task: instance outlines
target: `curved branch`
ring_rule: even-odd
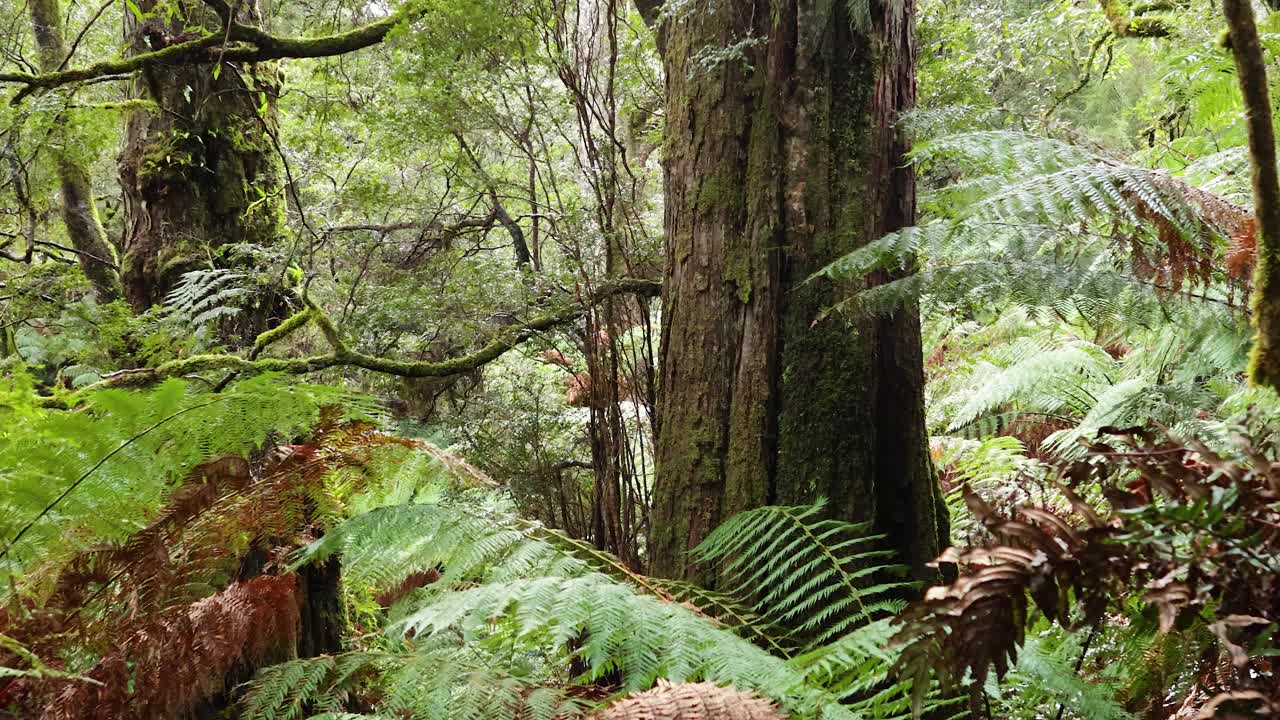
[[[643,21],[654,32],[656,45],[660,55],[665,54],[665,37],[661,28],[662,20],[662,13],[665,0],[634,0],[634,4]]]
[[[84,393],[109,388],[133,388],[149,386],[171,377],[179,377],[193,373],[225,369],[245,376],[265,373],[306,374],[337,367],[353,367],[401,377],[443,377],[467,373],[495,360],[537,334],[579,319],[588,308],[616,295],[631,294],[647,297],[656,297],[662,288],[660,282],[640,279],[621,279],[602,286],[581,304],[533,319],[522,325],[512,327],[479,349],[468,354],[441,361],[406,361],[379,357],[351,350],[340,339],[328,316],[313,304],[278,327],[259,336],[249,358],[228,354],[200,355],[165,363],[157,367],[121,371],[82,389],[63,404],[74,405]],[[258,358],[261,349],[297,330],[309,322],[315,322],[333,349],[329,353],[299,358]]]
[[[400,12],[355,29],[333,35],[314,38],[278,37],[238,23],[232,25],[228,33],[222,31],[123,59],[99,62],[80,68],[35,74],[27,73],[0,73],[0,83],[20,84],[25,86],[11,101],[16,103],[35,91],[115,75],[127,75],[150,66],[212,63],[221,60],[229,61],[254,62],[290,58],[315,58],[346,54],[377,44],[399,23],[417,17],[416,13]],[[227,40],[242,44],[231,47],[222,47]]]
[[[256,50],[245,48],[227,50],[223,57],[232,60],[255,61],[290,58],[316,58],[340,55],[356,51],[382,42],[391,30],[405,20],[412,20],[420,15],[422,11],[412,12],[401,11],[381,20],[338,34],[315,38],[295,38],[274,36],[256,28],[235,23],[231,26],[230,40],[246,42],[256,46]]]
[[[517,269],[522,269],[531,264],[532,257],[522,229],[519,224],[510,215],[500,201],[496,183],[486,171],[478,158],[469,146],[461,132],[455,131],[454,135],[460,146],[472,163],[476,171],[484,183],[491,201],[492,215],[504,228],[512,239],[513,249],[515,256]]]
[[[1042,120],[1049,120],[1061,104],[1086,88],[1091,80],[1094,63],[1099,50],[1105,45],[1107,49],[1105,63],[1101,73],[1101,78],[1105,79],[1113,61],[1112,45],[1107,43],[1115,37],[1113,31],[1109,30],[1103,33],[1092,45],[1085,67],[1083,75],[1076,86],[1054,100],[1052,104],[1042,115]]]

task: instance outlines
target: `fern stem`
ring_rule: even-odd
[[[1099,631],[1100,625],[1094,624],[1091,628],[1089,633],[1082,647],[1081,651],[1074,668],[1075,673],[1079,675],[1085,659],[1092,643]],[[1062,720],[1065,709],[1065,703],[1063,700],[1059,705],[1055,720]]]

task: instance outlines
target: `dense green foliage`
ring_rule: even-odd
[[[706,570],[707,586],[648,577],[661,337],[655,299],[666,264],[662,170],[666,126],[660,44],[646,18],[682,23],[716,3],[591,0],[409,0],[390,4],[160,2],[1,4],[0,235],[0,718],[582,718],[660,681],[716,683],[754,692],[794,718],[1241,718],[1280,711],[1277,396],[1247,382],[1258,246],[1243,103],[1219,8],[1207,0],[1167,3],[924,0],[917,9],[919,107],[894,121],[911,132],[921,208],[916,223],[855,250],[806,280],[857,289],[811,319],[813,326],[921,307],[927,391],[924,421],[950,512],[950,542],[932,589],[912,581],[885,528],[833,519],[826,504],[757,507],[724,520],[690,556]],[[233,225],[262,221],[279,231],[258,243],[204,237],[163,249],[174,258],[147,281],[166,288],[157,306],[130,306],[128,254],[149,231],[144,208],[172,201],[181,185],[219,187],[200,208]],[[724,46],[691,48],[691,74],[744,65],[758,37],[724,37]],[[42,63],[40,8],[56,11],[70,56]],[[1280,13],[1256,8],[1267,60],[1280,53]],[[102,226],[113,257],[88,254],[76,216]],[[136,136],[136,120],[168,115],[181,121],[162,137]],[[238,115],[216,100],[229,77],[249,103]],[[88,176],[92,198],[78,198],[68,173]],[[874,23],[876,2],[853,3],[853,16]],[[119,148],[144,148],[132,178]],[[156,97],[185,98],[177,113]]]

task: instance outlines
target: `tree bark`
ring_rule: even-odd
[[[346,626],[341,590],[341,565],[335,557],[321,563],[312,563],[298,570],[301,591],[300,626],[297,647],[297,658],[309,658],[327,654],[336,654],[342,650],[342,641]]]
[[[909,142],[894,126],[898,114],[914,105],[914,2],[870,2],[870,17],[857,17],[849,3],[826,0],[744,0],[735,3],[693,4],[661,25],[667,81],[666,248],[656,480],[650,556],[653,574],[715,582],[686,555],[718,522],[742,510],[774,503],[801,503],[827,496],[832,516],[859,521],[870,520],[921,577],[931,577],[925,566],[947,542],[947,517],[928,454],[923,411],[923,373],[918,312],[913,305],[887,317],[818,319],[822,311],[860,288],[888,279],[875,276],[849,287],[807,280],[816,269],[870,240],[915,221],[914,176],[903,160]]]
[[[119,169],[128,212],[122,272],[125,297],[139,312],[162,301],[183,273],[213,262],[223,267],[233,264],[225,254],[230,246],[270,246],[282,231],[285,206],[283,168],[275,143],[277,76],[272,64],[214,63],[165,66],[149,65],[141,70],[135,93],[157,103],[157,112],[135,111],[128,117]],[[136,54],[178,43],[183,28],[198,25],[213,33],[222,23],[212,10],[198,2],[188,0],[171,23],[130,21],[128,30]],[[278,297],[261,297],[258,306],[242,313],[237,333],[251,340],[281,310]],[[258,23],[255,3],[240,3],[238,21],[250,26]],[[157,1],[138,3],[145,14],[155,9]]]
[[[1257,259],[1255,268],[1252,312],[1255,334],[1249,370],[1253,383],[1280,390],[1280,178],[1277,173],[1277,155],[1265,60],[1254,17],[1253,8],[1249,0],[1222,0],[1229,29],[1229,39],[1246,110],[1256,224]]]
[[[80,161],[62,150],[75,140],[71,128],[65,123],[60,123],[63,134],[62,143],[51,146],[57,164],[62,198],[62,217],[71,246],[75,250],[81,270],[92,286],[98,301],[106,303],[121,297],[121,285],[117,270],[117,258],[115,250],[109,242],[95,203],[89,172]],[[30,0],[29,5],[41,71],[56,72],[67,57],[58,0]]]

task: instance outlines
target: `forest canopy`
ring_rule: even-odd
[[[391,0],[0,0],[0,717],[49,720],[536,720],[936,719],[1175,720],[1275,717],[1280,700],[1280,199],[1275,108],[1280,12],[1267,0]]]

